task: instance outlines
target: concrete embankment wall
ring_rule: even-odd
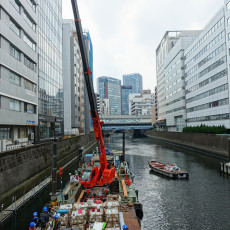
[[[23,193],[29,191],[33,186],[38,184],[42,180],[51,175],[53,141],[35,145],[23,148],[5,152],[0,153],[0,180],[1,184],[0,189],[0,204],[3,203],[5,204],[11,201],[13,195],[14,197],[16,194],[18,199]],[[95,137],[94,133],[90,133],[92,134],[87,135],[58,140],[57,145],[57,166],[59,167],[65,164],[75,157],[80,155],[78,150],[79,148],[95,141]]]
[[[226,136],[212,134],[194,133],[171,132],[163,132],[150,130],[146,130],[145,135],[169,142],[171,142],[179,145],[183,147],[193,148],[193,149],[212,154],[218,157],[228,159],[228,138],[230,138],[230,137]]]

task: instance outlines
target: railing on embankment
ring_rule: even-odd
[[[189,133],[177,132],[155,131],[151,130],[148,130],[144,131],[146,136],[152,137],[178,145],[182,147],[189,148],[213,155],[227,160],[229,158],[228,151],[228,142],[229,136],[221,135],[210,134],[200,133]]]
[[[0,204],[4,203],[6,207],[6,205],[10,204],[13,196],[17,193],[17,198],[21,197],[33,187],[38,184],[46,178],[50,176],[51,172],[52,156],[52,148],[53,142],[51,141],[45,143],[14,150],[0,153],[0,179],[1,183],[0,190]],[[57,147],[57,167],[65,164],[75,157],[80,154],[78,150],[81,147],[92,141],[95,141],[95,137],[94,133],[90,133],[92,134],[87,135],[58,140]]]

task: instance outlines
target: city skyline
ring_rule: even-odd
[[[185,1],[180,0],[175,3],[170,1],[158,2],[153,2],[149,1],[145,4],[139,0],[123,2],[119,0],[113,3],[104,0],[100,0],[96,2],[92,1],[78,1],[82,23],[84,28],[90,29],[92,39],[94,44],[94,72],[95,78],[102,76],[118,77],[121,81],[123,74],[138,72],[143,76],[143,88],[150,88],[153,92],[156,85],[155,66],[155,51],[162,37],[166,31],[174,29],[181,30],[202,29],[217,11],[223,6],[224,2],[216,0],[211,1],[205,0],[201,2],[197,0],[193,1]],[[63,2],[63,18],[72,18],[72,10],[70,1]]]

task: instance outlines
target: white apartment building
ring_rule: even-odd
[[[186,115],[185,98],[185,89],[184,66],[184,51],[194,40],[200,33],[202,31],[184,31],[180,33],[179,38],[174,46],[170,51],[166,57],[164,61],[165,77],[165,90],[166,98],[165,102],[166,110],[166,125],[169,131],[181,131],[185,126]]]
[[[99,116],[110,115],[110,100],[108,99],[103,99],[99,97],[99,94],[97,94],[97,108],[98,114]]]
[[[227,128],[230,128],[229,115],[229,87],[228,83],[229,79],[228,73],[229,69],[229,62],[230,18],[230,4],[228,0],[220,10],[205,27],[198,37],[194,41],[185,51],[185,80],[186,100],[187,126],[196,126],[202,124],[211,126],[214,125],[223,125]]]
[[[74,33],[75,27],[73,20],[63,20],[63,62],[64,96],[64,131],[65,135],[69,135],[73,134],[78,135],[81,133],[84,133],[85,128],[84,115],[85,114],[84,107],[84,80],[82,62],[78,43],[75,32]]]
[[[132,115],[132,103],[133,99],[137,96],[141,96],[141,94],[139,93],[132,93],[134,94],[129,94],[129,115]]]
[[[139,116],[142,115],[147,115],[151,116],[152,110],[152,109],[155,105],[155,98],[154,93],[151,93],[151,90],[143,90],[141,94],[139,95],[134,96],[130,101],[131,107],[131,115]]]

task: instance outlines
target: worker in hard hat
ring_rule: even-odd
[[[59,219],[59,215],[55,214],[57,215],[54,215],[54,220],[53,218],[52,224],[53,230],[60,230],[61,224],[60,220]]]
[[[37,228],[39,225],[39,220],[37,212],[35,212],[34,211],[33,216],[32,222],[34,222]]]
[[[36,230],[36,227],[35,229],[36,225],[34,222],[30,222],[29,226],[29,230]]]
[[[52,216],[48,211],[47,207],[43,207],[43,210],[41,214],[40,212],[40,218],[41,228],[45,230],[48,229],[49,221],[49,217],[53,217]]]
[[[74,180],[74,184],[76,185],[78,183],[79,179],[78,173],[76,173]]]

